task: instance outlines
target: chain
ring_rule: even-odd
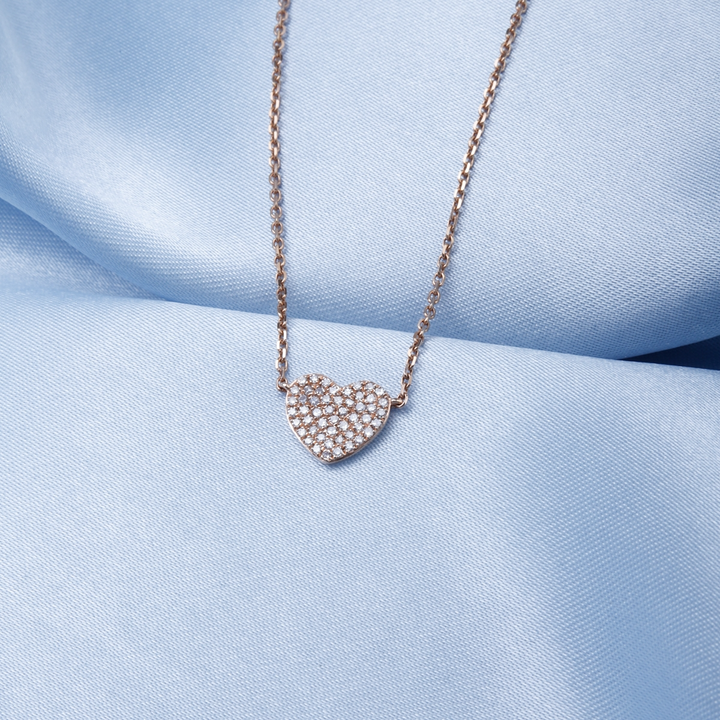
[[[402,376],[400,394],[391,400],[394,407],[402,407],[406,404],[421,346],[435,316],[455,240],[458,221],[478,149],[497,90],[523,16],[527,9],[528,0],[517,0],[507,31],[484,94],[463,161],[447,227],[426,307],[414,333]],[[287,19],[290,0],[278,0],[279,10],[276,16],[271,101],[269,133],[271,199],[272,203],[271,214],[277,285],[278,335],[276,368],[278,372],[277,386],[279,390],[286,391],[288,385],[286,380],[288,343],[287,322],[286,281],[281,196],[279,124],[281,73]]]
[[[284,251],[284,229],[282,221],[282,194],[281,190],[279,122],[280,116],[280,95],[284,42],[290,0],[278,0],[279,9],[276,15],[276,24],[274,30],[274,50],[269,131],[270,137],[269,148],[270,152],[269,163],[271,169],[269,180],[271,186],[270,197],[272,204],[270,212],[275,255],[277,311],[278,316],[277,327],[278,334],[276,368],[278,375],[276,382],[278,390],[285,392],[288,386],[287,375],[288,363],[287,359],[288,345],[286,272],[285,267],[286,261]]]

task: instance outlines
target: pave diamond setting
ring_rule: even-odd
[[[391,403],[389,394],[377,384],[367,381],[363,381],[342,387],[322,375],[313,374],[299,377],[290,384],[286,397],[286,415],[294,434],[307,450],[324,464],[332,464],[355,454],[368,445],[380,432],[388,419]],[[298,415],[303,416],[303,422],[308,425],[313,421],[322,429],[319,433],[314,424],[309,430],[301,425]],[[352,409],[349,414],[342,404]],[[302,405],[298,406],[298,399]]]

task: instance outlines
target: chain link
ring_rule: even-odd
[[[463,161],[447,227],[426,307],[414,333],[401,380],[401,390],[397,397],[392,399],[392,405],[399,408],[406,404],[421,346],[435,316],[455,240],[458,221],[478,149],[497,90],[523,16],[527,9],[528,0],[517,0],[507,31],[484,94]],[[281,74],[285,34],[290,0],[278,0],[279,10],[276,16],[270,118],[270,198],[272,202],[271,213],[277,287],[278,335],[276,368],[278,372],[277,388],[286,392],[288,385],[286,377],[288,364],[287,299],[281,196],[279,123]]]

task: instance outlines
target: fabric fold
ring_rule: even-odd
[[[621,10],[607,0],[589,11],[574,0],[529,9],[487,130],[465,207],[454,257],[435,331],[444,336],[602,357],[626,357],[699,341],[720,334],[720,265],[716,102],[720,53],[719,8],[633,1]],[[214,2],[212,8],[188,2],[98,4],[85,0],[4,2],[0,15],[4,43],[0,43],[0,195],[89,257],[153,295],[193,304],[272,313],[272,255],[268,243],[266,132],[273,3]],[[414,327],[432,276],[461,156],[510,11],[499,2],[438,4],[419,0],[410,12],[390,4],[302,4],[293,9],[287,55],[283,131],[291,313],[297,317],[408,331]]]

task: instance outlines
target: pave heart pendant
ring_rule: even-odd
[[[323,463],[334,463],[353,455],[369,444],[381,431],[389,417],[391,402],[389,394],[380,386],[371,382],[364,381],[341,387],[328,378],[314,374],[299,377],[289,385],[286,397],[286,414],[293,432],[303,445]]]

